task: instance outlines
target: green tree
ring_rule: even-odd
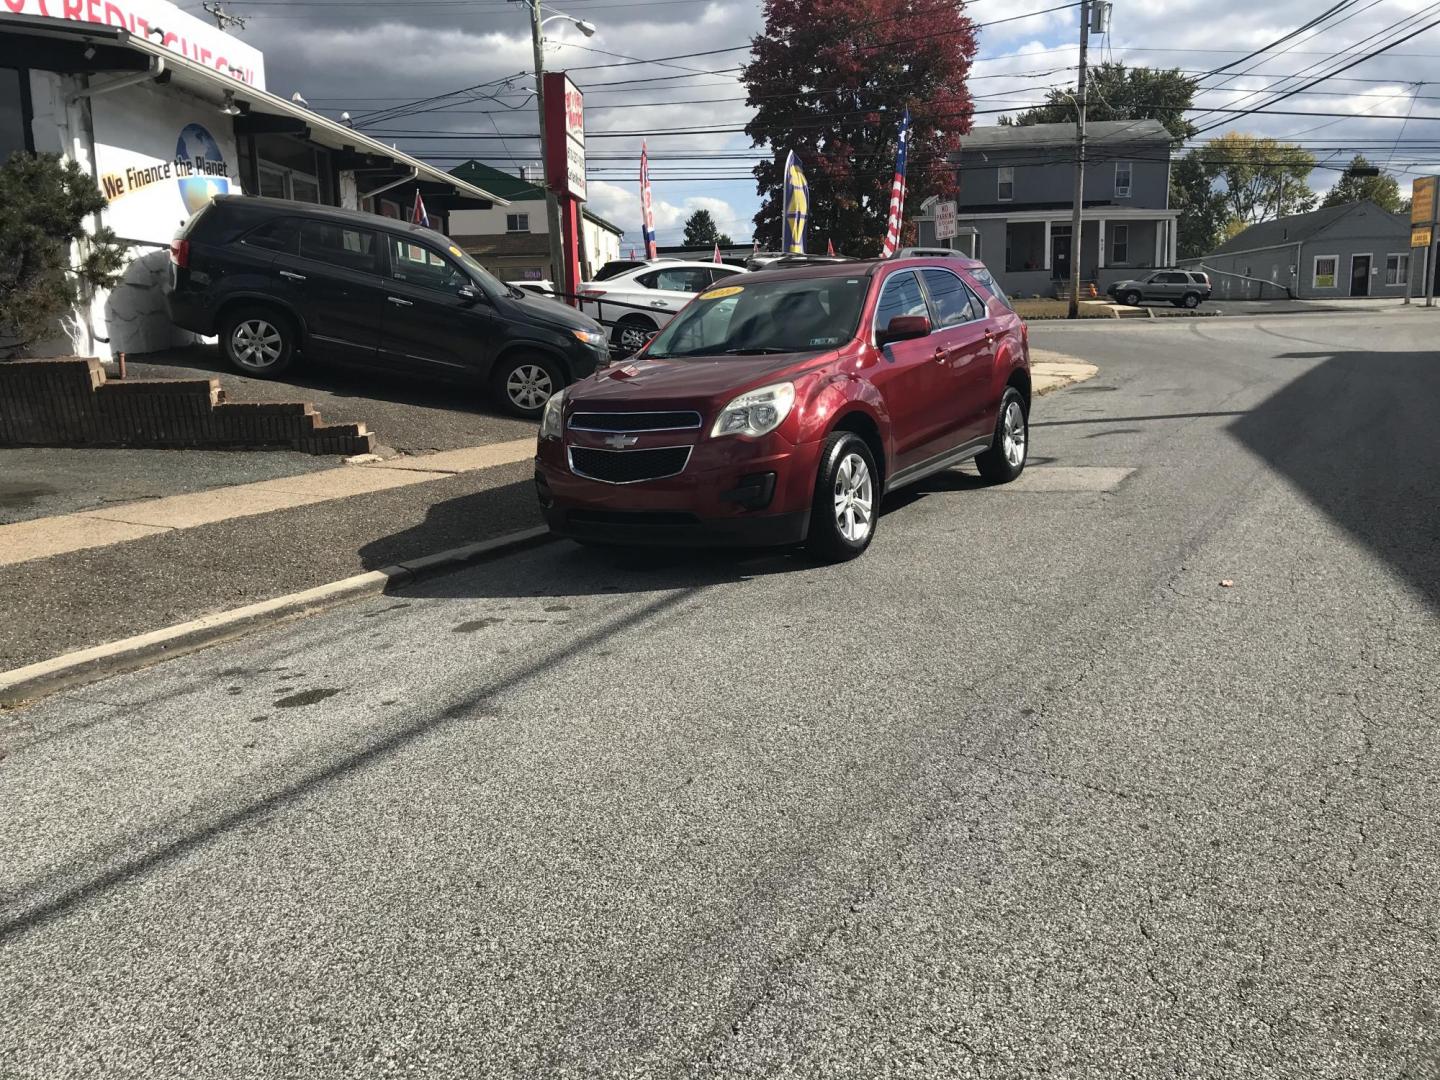
[[[755,217],[756,235],[769,244],[781,240],[783,168],[788,150],[801,159],[810,188],[809,237],[830,238],[838,249],[856,255],[877,254],[885,234],[895,165],[899,121],[908,107],[912,120],[908,142],[906,223],[926,197],[954,193],[957,175],[945,159],[970,129],[973,104],[966,84],[977,45],[973,25],[956,0],[765,0],[765,29],[752,43],[752,58],[741,73],[755,114],[745,129],[755,146],[767,146],[773,155],[754,169],[761,206]]]
[[[105,208],[106,202],[92,178],[73,161],[61,162],[58,156],[15,153],[0,170],[0,354],[15,355],[32,343],[54,333],[58,319],[74,307],[82,284],[96,289],[115,285],[124,262],[124,251],[108,228],[86,235],[85,219]],[[78,250],[78,258],[72,258],[72,246]]]
[[[1335,186],[1327,193],[1321,205],[1327,207],[1347,204],[1369,199],[1390,213],[1397,213],[1408,209],[1408,201],[1402,198],[1397,180],[1392,176],[1382,172],[1378,175],[1360,175],[1361,170],[1369,170],[1375,168],[1363,155],[1357,154],[1352,160]]]
[[[1228,221],[1227,229],[1232,233],[1257,222],[1307,211],[1314,207],[1316,196],[1308,185],[1308,178],[1316,164],[1314,156],[1297,145],[1237,132],[1220,136],[1207,142],[1198,152],[1205,169],[1221,182]]]
[[[1194,135],[1196,129],[1185,119],[1185,112],[1191,107],[1197,83],[1177,69],[1128,68],[1122,63],[1103,63],[1093,68],[1087,80],[1087,120],[1096,121],[1155,119],[1163,124],[1177,143]],[[1046,103],[1001,120],[1002,124],[1025,126],[1046,123],[1074,123],[1075,113],[1071,90],[1052,89],[1048,92]]]
[[[731,238],[726,234],[719,232],[711,214],[707,209],[701,208],[694,211],[686,221],[683,241],[686,247],[711,247],[717,243],[722,247],[732,246]]]
[[[1214,250],[1225,238],[1229,215],[1224,194],[1215,188],[1216,173],[1206,165],[1198,151],[1194,150],[1175,160],[1172,170],[1170,208],[1179,211],[1177,243],[1178,256],[1183,259],[1202,256]]]

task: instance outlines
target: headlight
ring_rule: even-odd
[[[567,387],[554,394],[547,400],[542,415],[539,433],[539,439],[560,438],[563,432],[563,404]]]
[[[760,436],[775,430],[787,417],[794,404],[795,392],[793,383],[785,382],[760,388],[735,398],[722,410],[711,431],[712,438],[730,435]]]
[[[606,347],[606,337],[603,332],[591,331],[577,329],[573,329],[572,332],[576,339],[589,346],[602,349]]]

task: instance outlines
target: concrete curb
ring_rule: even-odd
[[[352,600],[379,595],[418,580],[543,544],[551,538],[547,528],[541,526],[425,556],[302,591],[61,656],[0,674],[0,707],[15,707],[55,692],[145,667],[155,662],[183,655]]]

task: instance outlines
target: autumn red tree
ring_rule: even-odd
[[[954,192],[955,178],[945,159],[970,129],[973,107],[967,81],[976,47],[974,27],[959,0],[766,0],[766,31],[752,41],[752,60],[742,70],[750,104],[757,111],[745,130],[755,146],[767,146],[774,155],[754,169],[762,205],[755,217],[756,237],[780,239],[783,161],[791,149],[801,157],[810,185],[809,249],[820,250],[829,238],[843,254],[878,254],[888,211],[899,120],[908,106],[912,116],[908,174],[907,222],[925,197]]]

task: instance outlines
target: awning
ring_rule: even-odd
[[[373,176],[361,185],[362,191],[379,187],[389,179],[403,179],[413,175],[423,193],[451,193],[451,205],[458,208],[477,203],[509,206],[509,201],[404,152],[294,102],[256,88],[119,27],[87,23],[72,23],[44,17],[0,15],[0,65],[83,74],[145,71],[160,61],[164,70],[159,79],[221,109],[230,94],[242,114],[235,117],[236,134],[272,132],[295,134],[337,152],[336,166],[343,169],[388,171],[390,176]]]

